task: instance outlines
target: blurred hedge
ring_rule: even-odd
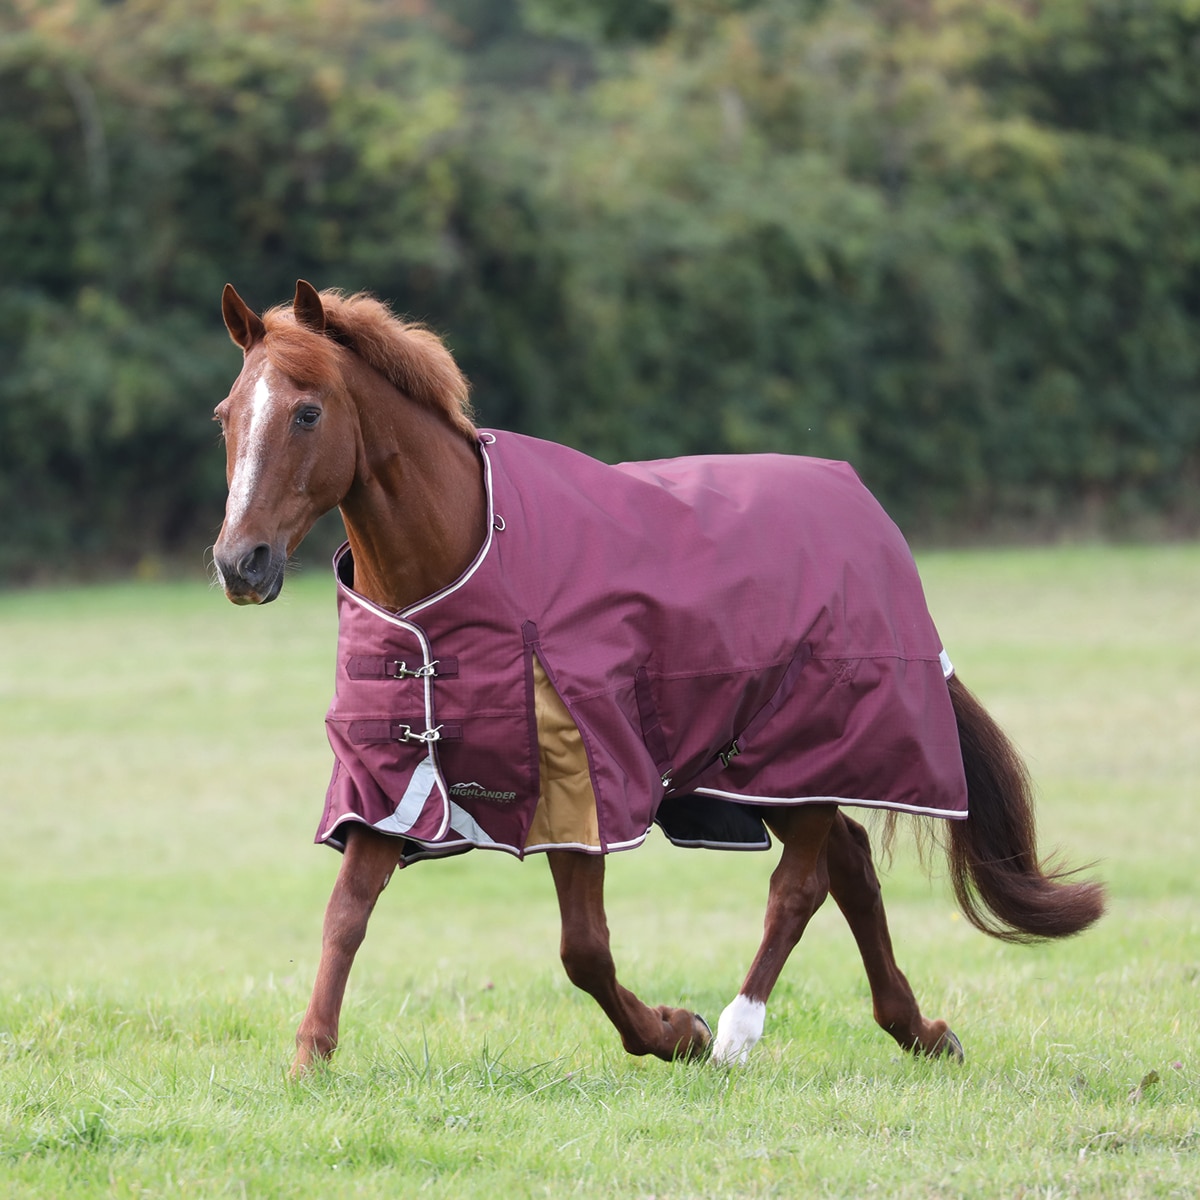
[[[614,459],[713,450],[775,449],[850,458],[898,518],[913,532],[964,537],[1005,527],[1196,528],[1200,475],[1200,9],[1193,0],[758,0],[153,0],[9,0],[0,10],[0,572],[10,580],[199,551],[220,526],[223,460],[207,418],[238,369],[218,316],[219,287],[228,279],[259,306],[286,298],[300,275],[320,285],[374,290],[443,331],[471,376],[484,422],[526,429]]]

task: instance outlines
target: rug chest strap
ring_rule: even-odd
[[[427,729],[424,718],[415,718],[411,720],[366,719],[349,722],[348,735],[350,742],[359,745],[365,745],[395,742],[422,742],[427,744],[437,741],[462,740],[463,733],[462,724],[447,722]]]
[[[459,674],[457,657],[445,656],[426,664],[376,656],[352,656],[347,661],[346,668],[349,678],[356,680],[403,680],[433,678],[437,679],[456,678]]]

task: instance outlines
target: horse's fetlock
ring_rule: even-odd
[[[644,1056],[652,1052],[654,1046],[643,1037],[630,1034],[622,1034],[622,1048],[632,1056]]]
[[[300,1029],[296,1035],[296,1042],[298,1057],[302,1056],[309,1060],[313,1059],[326,1060],[332,1056],[338,1045],[337,1035],[320,1032],[315,1033]]]
[[[578,988],[592,994],[607,980],[615,976],[615,962],[606,947],[583,944],[563,945],[561,952],[561,960],[568,979]]]

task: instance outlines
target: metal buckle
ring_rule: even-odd
[[[408,725],[400,725],[395,739],[399,741],[414,741],[426,744],[433,744],[441,739],[440,726],[418,732],[413,731],[412,727]]]
[[[390,677],[397,679],[411,678],[420,679],[436,677],[437,660],[434,661],[415,670],[409,669],[404,661],[393,661],[391,665],[393,669]]]
[[[719,753],[718,756],[724,767],[728,767],[732,759],[739,756],[742,752],[736,738],[727,750]]]

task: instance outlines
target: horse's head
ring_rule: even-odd
[[[228,397],[215,410],[226,442],[228,495],[224,522],[214,549],[214,563],[227,597],[236,604],[268,603],[280,593],[287,560],[320,516],[339,504],[351,486],[356,472],[357,421],[345,390],[328,384],[329,372],[315,372],[313,377],[327,382],[302,386],[268,354],[268,326],[228,284],[222,296],[222,313],[231,337],[244,353],[243,367]],[[335,355],[336,343],[324,337],[325,317],[321,297],[309,283],[298,282],[292,309],[295,324],[310,332],[313,345]]]

